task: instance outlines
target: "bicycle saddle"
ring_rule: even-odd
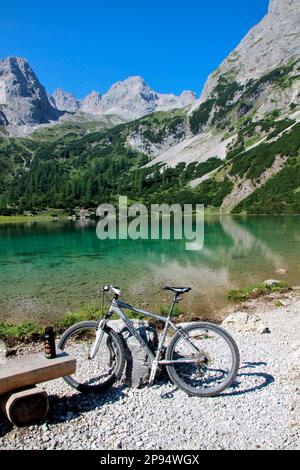
[[[178,294],[181,294],[190,292],[193,289],[189,287],[181,288],[179,288],[166,286],[162,288],[164,289],[162,290],[166,290],[171,291]]]

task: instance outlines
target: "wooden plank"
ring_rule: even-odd
[[[76,359],[61,351],[57,351],[57,357],[54,359],[46,359],[43,352],[26,357],[10,360],[4,365],[0,366],[0,395],[6,393],[19,389],[65,376],[72,375],[76,370]]]
[[[18,391],[0,396],[0,405],[3,412],[12,424],[19,426],[23,426],[33,424],[38,422],[45,418],[49,409],[49,402],[47,392],[38,388],[34,387],[32,388]]]

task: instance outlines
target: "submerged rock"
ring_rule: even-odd
[[[276,274],[280,275],[284,275],[288,273],[288,270],[283,268],[281,268],[277,270],[276,273]]]

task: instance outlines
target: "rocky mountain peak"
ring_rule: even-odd
[[[1,104],[7,104],[10,96],[24,97],[29,97],[33,93],[42,98],[46,98],[46,91],[39,82],[36,76],[26,60],[22,58],[12,56],[2,60],[0,60],[0,78],[1,84],[0,86],[2,90],[0,101]]]
[[[147,86],[145,80],[140,76],[131,76],[126,79],[122,81],[117,82],[116,86],[117,85],[126,86]]]
[[[59,111],[53,108],[50,103],[46,91],[39,81],[26,59],[12,56],[0,61],[0,110],[9,124],[13,126],[34,125],[48,122],[57,119],[59,115]]]
[[[195,92],[187,90],[186,90],[184,91],[183,91],[179,98],[183,106],[185,107],[195,102],[197,98]]]
[[[29,70],[30,68],[29,64],[28,64],[27,60],[21,57],[14,56],[10,56],[2,60],[2,63],[6,65],[13,71],[19,68],[21,70]]]
[[[94,90],[90,93],[89,93],[85,99],[87,98],[88,99],[92,99],[96,100],[101,101],[101,97],[102,98],[100,93]]]
[[[153,95],[154,93],[146,83],[142,77],[138,76],[133,76],[128,78],[123,81],[120,81],[111,86],[110,90],[104,95],[104,99],[113,95],[117,98],[124,96],[128,93],[132,94],[130,95],[141,93]]]
[[[80,106],[79,102],[73,94],[67,92],[61,88],[57,88],[51,97],[56,108],[61,111],[74,112],[78,111]]]
[[[102,101],[102,97],[101,96],[97,91],[94,90],[82,100],[81,101],[80,106],[80,110],[87,113],[91,114],[95,114],[100,113],[102,109],[101,105]]]
[[[195,101],[195,96],[193,92],[187,91],[183,92],[179,97],[173,94],[161,94],[154,91],[145,81],[141,76],[132,76],[111,86],[107,93],[103,95],[98,113],[111,114],[116,114],[127,120],[132,120],[159,111],[168,111],[177,108],[185,107]]]
[[[156,93],[152,90],[148,86],[142,78],[138,76],[134,76],[122,81],[120,81],[113,85],[103,97],[102,102],[102,112],[106,114],[117,114],[128,120],[134,119],[154,112],[155,108]]]
[[[2,63],[2,65],[6,65],[6,67],[11,69],[12,71],[17,69],[18,68],[25,70],[24,69],[29,67],[27,62],[26,59],[19,57],[13,56],[9,56],[1,61]]]

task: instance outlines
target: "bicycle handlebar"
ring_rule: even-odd
[[[103,291],[105,292],[109,292],[109,291],[113,293],[114,294],[119,297],[122,293],[120,289],[118,288],[116,288],[111,285],[106,285],[103,287]]]

